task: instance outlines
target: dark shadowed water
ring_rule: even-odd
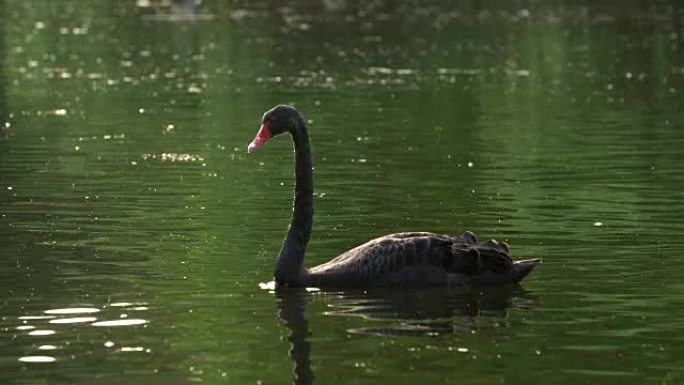
[[[0,383],[5,384],[417,384],[682,384],[684,375],[684,7],[678,2],[602,1],[586,8],[567,1],[418,2],[325,0],[320,2],[204,1],[197,7],[146,0],[85,2],[0,0]],[[315,265],[371,238],[395,231],[420,230],[458,234],[469,229],[483,237],[507,240],[517,258],[544,258],[545,262],[518,288],[487,290],[452,289],[347,291],[265,290],[291,211],[292,169],[291,142],[281,137],[247,157],[246,150],[265,110],[278,103],[296,104],[309,120],[315,155],[316,217],[306,264]]]

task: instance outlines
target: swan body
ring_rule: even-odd
[[[408,232],[392,234],[377,238],[347,251],[326,263],[308,269],[304,267],[304,256],[311,232],[313,216],[313,166],[307,125],[301,114],[293,107],[279,105],[264,114],[261,127],[253,141],[248,146],[249,153],[275,136],[288,131],[292,136],[295,154],[295,194],[292,220],[276,262],[274,277],[277,285],[317,287],[426,286],[439,286],[473,284],[508,284],[517,283],[532,271],[541,259],[515,261],[510,257],[508,244],[492,240],[480,242],[472,232],[466,232],[460,236],[443,235],[427,232]]]

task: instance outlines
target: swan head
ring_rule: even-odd
[[[264,113],[262,120],[261,126],[255,137],[248,147],[248,153],[265,144],[270,139],[284,132],[289,132],[293,134],[300,128],[304,121],[303,117],[294,107],[283,105],[279,105]]]

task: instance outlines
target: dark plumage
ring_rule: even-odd
[[[260,130],[248,148],[250,152],[278,134],[289,132],[293,138],[295,154],[295,196],[292,220],[277,260],[274,275],[277,284],[295,286],[340,287],[397,286],[426,286],[472,284],[502,284],[518,282],[533,270],[540,260],[513,261],[509,254],[509,245],[494,240],[480,242],[472,232],[466,232],[461,236],[442,235],[426,232],[411,232],[391,234],[370,241],[346,252],[326,263],[308,269],[304,268],[303,259],[311,231],[313,215],[313,188],[312,159],[307,126],[301,114],[293,107],[277,106],[265,113]]]

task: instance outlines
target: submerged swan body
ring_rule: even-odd
[[[308,269],[304,267],[304,256],[311,232],[313,216],[313,167],[308,129],[305,120],[295,108],[281,105],[275,107],[264,114],[261,127],[248,148],[249,152],[261,146],[274,136],[287,132],[291,134],[294,143],[295,161],[295,191],[293,217],[277,259],[274,276],[277,285],[321,287],[422,286],[438,286],[470,284],[508,284],[518,282],[531,272],[541,259],[515,261],[510,257],[508,244],[493,240],[480,242],[472,232],[466,232],[459,237],[425,232],[409,232],[392,234],[371,240],[342,254],[328,262]]]

